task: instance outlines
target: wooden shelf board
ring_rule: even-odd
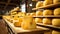
[[[31,30],[25,30],[19,27],[15,27],[13,24],[13,23],[10,22],[4,18],[4,19],[8,25],[9,25],[13,32],[18,33],[30,32],[35,31],[42,31],[40,32],[45,31],[49,31],[49,29],[47,28],[41,27],[37,27],[37,29]]]
[[[37,25],[41,27],[41,26],[44,27],[49,28],[55,30],[60,31],[60,27],[55,26],[51,25],[41,24],[43,23],[37,23]]]
[[[60,15],[56,16],[52,15],[49,15],[45,16],[33,16],[34,18],[39,17],[60,17]]]
[[[52,4],[45,6],[44,6],[37,8],[33,8],[32,10],[44,9],[49,8],[54,8],[60,6],[60,3],[56,3],[58,4]]]

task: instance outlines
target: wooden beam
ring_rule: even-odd
[[[10,2],[12,0],[8,0],[8,2],[7,2],[5,7],[4,8],[5,10],[6,8]]]
[[[18,6],[18,4],[10,3],[8,4],[10,5],[14,5]]]
[[[0,2],[0,4],[6,4],[6,2]]]

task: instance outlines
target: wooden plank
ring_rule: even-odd
[[[55,26],[51,25],[41,24],[43,23],[37,23],[38,26],[46,27],[47,28],[51,28],[49,29],[60,31],[60,27]]]
[[[45,16],[32,16],[35,18],[39,17],[37,18],[44,17],[49,17],[54,18],[55,17],[60,18],[60,15],[55,16],[53,15],[49,15]]]
[[[37,8],[33,8],[32,10],[44,9],[50,8],[54,8],[60,6],[60,3],[56,3],[58,4],[52,4],[45,6],[44,6]]]

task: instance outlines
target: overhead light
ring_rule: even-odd
[[[32,2],[31,4],[28,5],[31,6],[32,6]]]

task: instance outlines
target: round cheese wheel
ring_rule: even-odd
[[[25,17],[27,16],[23,17],[23,21],[21,25],[21,29],[22,28],[26,30],[35,29],[36,28],[36,24],[32,17]]]
[[[38,10],[37,12],[36,10],[36,16],[42,16],[43,15],[43,11],[42,10]]]
[[[60,19],[55,18],[57,19],[52,19],[52,25],[56,26],[60,26]]]
[[[20,9],[21,8],[17,7],[13,9],[9,12],[16,12],[20,10]]]
[[[49,25],[53,24],[52,23],[51,19],[47,18],[43,18],[43,24]]]
[[[26,13],[24,12],[23,11],[21,15],[23,16],[26,16]]]
[[[43,2],[43,6],[49,5],[53,3],[53,0],[46,0]]]
[[[42,18],[35,18],[35,22],[38,23],[42,23]]]
[[[44,10],[43,12],[43,16],[52,15],[52,10]]]
[[[53,34],[60,34],[60,32],[58,31],[53,30],[52,33]]]
[[[43,2],[39,1],[36,3],[36,8],[43,6]]]
[[[16,15],[18,13],[16,12],[12,12],[11,15]]]
[[[60,3],[60,0],[53,0],[53,2],[54,4],[59,3]]]
[[[27,13],[26,16],[30,16],[30,13]]]
[[[13,22],[14,26],[19,27],[21,26],[22,21],[22,17],[14,16],[13,20],[14,18]]]
[[[60,15],[60,8],[56,8],[54,11],[54,14],[55,16]]]
[[[36,16],[36,13],[30,13],[30,16]]]

